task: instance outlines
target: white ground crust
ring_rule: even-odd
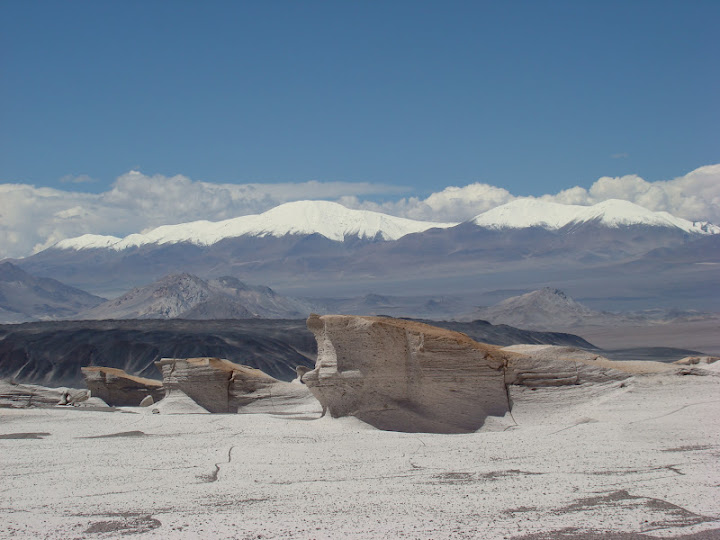
[[[588,400],[577,400],[554,389],[529,390],[513,414],[476,433],[461,435],[412,434],[376,431],[352,418],[308,420],[309,415],[157,415],[146,409],[104,413],[70,409],[0,410],[0,538],[115,538],[127,534],[143,539],[192,538],[519,538],[540,532],[575,530],[578,534],[611,531],[666,537],[710,531],[720,536],[720,383],[717,368],[707,368],[708,376],[659,374],[630,380]],[[3,438],[3,434],[46,433],[33,438]]]

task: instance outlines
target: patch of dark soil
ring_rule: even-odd
[[[4,434],[0,435],[0,439],[42,439],[47,436],[51,435],[50,433],[40,432],[30,432],[26,433],[16,433]]]
[[[148,514],[106,514],[107,517],[114,517],[114,519],[103,521],[99,521],[92,524],[83,532],[86,534],[100,534],[113,533],[123,535],[142,534],[158,528],[163,524]]]
[[[512,469],[501,471],[493,471],[486,473],[448,472],[434,475],[435,483],[464,484],[487,481],[494,481],[500,478],[512,476],[519,476],[538,475],[543,473],[531,472]]]
[[[713,448],[711,445],[688,445],[686,446],[682,446],[674,448],[670,448],[661,450],[663,452],[681,452],[694,451],[707,450]]]
[[[81,437],[84,439],[95,439],[108,438],[131,437],[141,437],[148,436],[145,432],[135,430],[135,431],[120,432],[111,434],[95,436]]]
[[[593,531],[585,531],[575,528],[567,528],[558,530],[511,537],[511,540],[659,540],[659,537],[641,533],[629,532]],[[720,529],[714,529],[712,530],[704,531],[691,534],[680,535],[671,537],[674,540],[717,540],[720,536]]]

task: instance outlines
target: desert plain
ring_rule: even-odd
[[[720,537],[720,373],[717,363],[637,376],[577,400],[576,389],[538,388],[503,417],[490,417],[479,431],[467,434],[402,433],[378,430],[356,419],[321,417],[319,407],[252,414],[153,414],[152,407],[105,410],[69,407],[0,410],[0,537],[58,539],[81,538],[240,538],[473,538],[498,539],[611,538],[615,539],[676,538],[702,540]]]

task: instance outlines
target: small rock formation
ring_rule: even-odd
[[[4,380],[0,380],[0,407],[17,408],[52,407],[58,405],[77,405],[88,400],[88,391],[66,387],[52,388],[37,385],[27,384],[20,384]]]
[[[170,396],[177,391],[181,391],[206,410],[212,413],[262,412],[286,412],[303,403],[312,405],[312,396],[306,387],[296,384],[281,382],[257,369],[233,363],[224,359],[203,357],[185,359],[165,358],[155,363],[163,376],[163,383]],[[315,409],[320,409],[316,404]]]
[[[572,348],[543,345],[524,345],[502,348],[476,342],[463,334],[412,321],[387,318],[335,315],[311,315],[306,322],[318,342],[318,356],[315,369],[302,375],[302,380],[333,418],[352,415],[378,428],[397,431],[450,433],[475,431],[483,426],[488,416],[503,416],[520,405],[522,410],[529,410],[540,401],[560,406],[580,403],[622,385],[624,380],[636,374],[661,372],[678,368],[657,362],[614,362],[590,352]],[[536,390],[553,389],[547,392]]]
[[[675,364],[686,365],[711,364],[717,362],[720,358],[715,356],[689,356],[675,362]]]
[[[488,415],[503,416],[509,409],[504,380],[504,367],[508,355],[497,347],[478,343],[463,334],[411,321],[377,317],[330,315],[323,316],[311,315],[306,323],[318,342],[318,357],[315,369],[303,375],[302,380],[333,417],[352,415],[378,428],[398,431],[451,433],[476,431]]]
[[[90,391],[75,391],[71,389],[66,389],[62,394],[61,398],[57,404],[61,406],[71,406],[69,405],[77,406],[86,401],[90,398]]]
[[[151,396],[155,402],[165,396],[162,381],[132,376],[120,369],[105,367],[91,366],[81,368],[87,386],[93,396],[101,399],[111,406],[138,406],[146,397]]]
[[[152,396],[153,395],[148,395],[140,402],[139,406],[142,407],[148,407],[154,404],[154,400]]]

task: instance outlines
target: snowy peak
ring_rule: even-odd
[[[122,239],[118,237],[92,234],[86,234],[81,236],[60,241],[54,247],[61,249],[80,249],[80,246],[85,249],[104,248],[108,248],[121,241]]]
[[[538,227],[553,230],[585,223],[596,223],[613,228],[636,225],[657,227],[676,228],[688,233],[701,234],[720,234],[720,227],[706,222],[693,222],[672,215],[666,212],[655,212],[625,200],[610,199],[592,206],[568,205],[536,199],[518,199],[504,205],[497,207],[475,217],[471,222],[481,227],[496,230]]]
[[[411,233],[421,232],[436,227],[443,228],[454,227],[457,223],[439,223],[406,219],[370,211],[349,209],[337,203],[325,201],[298,201],[281,205],[261,214],[244,216],[217,222],[201,221],[159,227],[144,233],[133,234],[121,239],[113,236],[86,235],[61,241],[53,247],[60,249],[75,249],[110,248],[118,251],[148,244],[169,244],[185,242],[204,246],[214,244],[224,239],[245,236],[263,237],[267,236],[278,237],[289,235],[304,235],[319,234],[333,241],[342,242],[347,237],[356,237],[362,239],[373,239],[394,240]]]

